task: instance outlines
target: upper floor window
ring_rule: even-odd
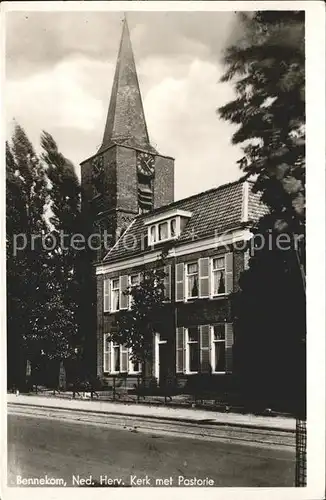
[[[187,263],[182,262],[176,263],[175,272],[175,301],[185,301],[195,298],[206,299],[225,296],[233,292],[233,283],[234,279],[233,268],[233,252],[228,252],[223,255],[217,255],[213,257],[202,257],[197,260]]]
[[[223,255],[222,257],[212,258],[212,292],[213,296],[219,295],[225,293],[225,256]]]
[[[129,285],[131,288],[136,286],[139,285],[140,281],[140,276],[139,274],[135,274],[130,276],[129,277]],[[130,293],[129,298],[129,307],[130,309],[132,305],[134,300],[132,295]]]
[[[130,286],[132,287],[138,285],[140,281],[140,277],[139,274],[134,274],[136,275],[131,275],[130,278]]]
[[[120,306],[119,301],[120,303],[120,285],[119,278],[111,280],[111,311],[118,311]]]
[[[120,310],[130,310],[134,300],[132,295],[127,291],[141,284],[141,273],[134,273],[129,275],[123,275],[122,276],[104,280],[103,289],[103,312],[105,313],[109,312],[114,313]],[[171,300],[171,266],[168,265],[163,267],[164,273],[165,301]]]
[[[193,298],[198,297],[198,262],[193,262],[195,263],[188,263],[186,266],[186,272],[187,292],[187,297],[189,298]]]

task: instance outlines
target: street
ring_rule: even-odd
[[[8,484],[12,486],[46,485],[71,486],[210,486],[237,487],[271,487],[294,486],[295,455],[292,450],[257,447],[235,443],[219,442],[165,435],[146,434],[132,430],[112,429],[107,427],[18,415],[8,415]]]

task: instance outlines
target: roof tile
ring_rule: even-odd
[[[174,202],[153,211],[149,214],[137,216],[121,238],[109,252],[104,259],[106,263],[129,258],[153,249],[146,244],[147,238],[147,227],[144,222],[150,217],[176,209],[190,211],[192,215],[179,237],[175,242],[175,246],[188,242],[211,237],[231,229],[236,229],[243,225],[242,217],[243,189],[243,181],[239,180]],[[252,185],[249,181],[248,215],[249,221],[255,221],[266,213],[266,207],[260,203],[260,195],[252,192]]]

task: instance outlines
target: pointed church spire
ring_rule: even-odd
[[[126,145],[155,152],[154,148],[150,145],[141,96],[134,58],[131,44],[129,31],[126,16],[124,16],[122,34],[112,89],[108,113],[102,144],[99,151],[104,149],[113,144]]]

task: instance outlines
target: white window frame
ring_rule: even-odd
[[[212,374],[225,374],[226,372],[226,368],[224,365],[224,371],[215,371],[215,344],[218,343],[224,344],[224,355],[226,355],[226,332],[225,323],[217,323],[213,325],[210,325],[211,341],[211,346],[210,353],[211,351],[210,361],[212,370]],[[214,340],[214,326],[219,326],[219,325],[223,326],[224,330],[224,339],[218,340]],[[226,356],[224,362],[226,363]]]
[[[112,341],[111,342],[111,372],[109,373],[114,374],[125,373],[127,372],[121,372],[121,370],[118,371],[114,370],[114,349],[119,348],[119,364],[121,368],[121,345],[119,344],[117,344]]]
[[[171,238],[170,224],[170,220],[164,220],[166,221],[162,221],[157,224],[158,232],[158,242],[161,242]],[[160,237],[160,226],[165,226],[166,228],[166,236],[164,237]]]
[[[180,217],[173,217],[168,221],[170,237],[172,239],[177,237],[178,231],[178,223],[177,219],[179,219],[179,230],[180,228]],[[174,235],[172,235],[171,226],[173,221],[175,221],[175,228]]]
[[[120,344],[114,343],[112,340],[111,343],[111,371],[108,373],[116,375],[117,374],[125,374],[129,372],[127,371],[123,371],[122,373],[121,369],[118,371],[114,370],[114,349],[119,348],[119,362],[120,368],[122,365],[122,351],[121,349],[122,345]]]
[[[116,278],[112,278],[110,281],[110,312],[118,312],[120,309],[120,278],[118,277]],[[114,305],[113,296],[113,291],[119,290],[118,291],[118,300],[119,306],[117,309],[113,309],[113,303]],[[117,288],[113,288],[113,283],[114,281],[118,281],[119,283],[119,287]]]
[[[210,294],[212,298],[226,295],[226,254],[221,254],[223,255],[216,255],[211,258],[210,267],[211,271],[210,276],[210,280],[211,286],[210,284],[211,291],[210,289]],[[225,292],[221,293],[214,294],[214,273],[219,271],[221,270],[225,271],[224,272],[224,291]],[[215,259],[222,259],[223,257],[224,262],[224,266],[223,268],[214,270],[213,263]]]
[[[186,300],[194,300],[199,298],[199,263],[197,259],[196,261],[192,261],[185,263],[184,282],[185,282],[184,287],[185,285],[185,296]],[[194,264],[198,265],[197,266],[197,272],[198,292],[197,296],[192,296],[188,294],[188,288],[189,290],[188,284],[188,280],[189,276],[192,276],[196,274],[194,273],[193,273],[189,275],[188,272],[188,266]]]
[[[151,225],[148,229],[148,243],[149,245],[153,245],[157,243],[158,241],[158,234],[157,225]],[[154,234],[154,236],[152,236],[152,231]]]
[[[176,239],[180,235],[181,221],[180,216],[176,216],[165,219],[163,219],[156,223],[152,224],[148,227],[148,244],[153,245],[167,241]],[[165,223],[167,224],[167,237],[160,239],[159,236],[159,226]],[[171,234],[171,221],[175,219],[175,233],[173,237]],[[154,233],[155,235],[153,239],[152,235],[152,228],[155,228]]]
[[[130,287],[134,286],[131,283],[131,278],[137,276],[138,278],[138,286],[140,283],[140,273],[133,273],[128,276],[129,287]],[[128,307],[130,310],[132,305],[133,299],[131,295],[130,294],[128,298],[129,299],[128,303]]]
[[[192,327],[188,327],[184,329],[185,339],[185,373],[188,374],[197,374],[199,373],[198,369],[197,371],[191,371],[190,368],[190,353],[189,344],[196,344],[197,342],[199,355],[198,363],[200,363],[200,333],[199,328],[198,326],[194,326]],[[198,340],[196,341],[190,341],[189,338],[189,328],[197,328],[198,336]]]

